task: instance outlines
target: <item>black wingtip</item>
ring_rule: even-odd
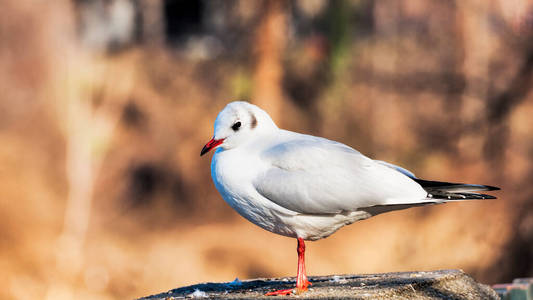
[[[434,199],[438,201],[439,203],[439,199],[442,203],[453,201],[474,200],[492,200],[497,199],[497,197],[490,195],[486,194],[474,193],[464,192],[458,193],[436,192],[434,193],[428,194],[428,198]]]
[[[498,187],[487,185],[472,184],[458,183],[444,182],[438,181],[422,180],[424,179],[415,178],[413,180],[420,184],[422,187],[428,191],[435,191],[433,190],[442,191],[451,191],[463,187],[469,187],[473,191],[491,191],[500,190],[500,188]]]
[[[485,185],[484,185],[487,189],[488,191],[492,191],[501,190],[501,188],[493,186]]]

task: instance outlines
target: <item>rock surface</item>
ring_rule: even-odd
[[[260,279],[241,281],[237,279],[233,282],[221,283],[207,283],[178,288],[167,292],[142,298],[144,300],[198,298],[225,299],[248,299],[252,298],[267,299],[291,299],[295,298],[314,299],[458,299],[500,299],[495,291],[488,286],[478,283],[472,278],[460,270],[440,270],[427,272],[410,272],[358,275],[313,276],[309,278],[312,285],[306,293],[300,295],[280,296],[273,296],[269,297],[263,296],[266,292],[294,287],[295,283],[295,278]]]

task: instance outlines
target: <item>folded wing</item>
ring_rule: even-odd
[[[427,192],[417,183],[403,173],[383,164],[372,160],[346,145],[325,139],[304,135],[297,134],[283,142],[279,143],[263,152],[262,157],[269,167],[254,180],[254,186],[260,194],[279,205],[296,212],[307,214],[320,214],[339,213],[345,211],[354,211],[360,208],[383,205],[412,204],[431,201],[426,198]]]

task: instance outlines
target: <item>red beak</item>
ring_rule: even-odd
[[[217,140],[213,138],[202,148],[200,156],[202,156],[208,152],[212,149],[223,143],[224,139],[221,139]]]

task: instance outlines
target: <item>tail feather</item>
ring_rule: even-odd
[[[474,193],[477,191],[491,191],[500,190],[500,188],[494,186],[470,184],[444,182],[434,181],[430,181],[417,178],[410,172],[395,166],[384,163],[387,165],[405,174],[421,185],[428,193],[427,198],[417,203],[396,204],[388,205],[378,205],[369,207],[365,207],[358,209],[368,213],[373,216],[387,212],[398,210],[402,210],[408,208],[428,205],[441,204],[447,202],[469,200],[498,199],[494,196],[480,193]]]

